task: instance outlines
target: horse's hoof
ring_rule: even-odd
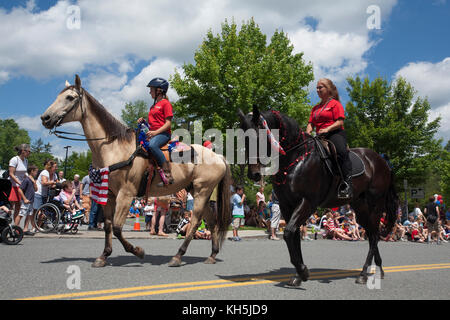
[[[295,277],[291,278],[287,284],[287,286],[292,287],[300,287],[300,286],[302,282],[302,280],[298,277]]]
[[[360,284],[367,284],[367,282],[368,278],[364,276],[360,276],[356,279],[355,283]]]
[[[169,263],[168,266],[171,267],[177,267],[181,266],[181,259],[174,257],[173,257]]]
[[[145,252],[142,248],[138,247],[135,248],[135,253],[134,253],[138,258],[143,259],[144,259],[145,253]]]
[[[308,269],[305,267],[302,272],[300,276],[302,281],[306,282],[309,278],[310,274]]]
[[[98,268],[105,267],[106,265],[106,260],[98,258],[97,258],[93,264],[91,266],[94,268]]]
[[[214,258],[210,257],[209,257],[203,262],[206,264],[215,264],[216,262],[216,260]]]
[[[384,273],[382,270],[380,277],[382,279],[384,279]]]

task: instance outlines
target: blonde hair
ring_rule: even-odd
[[[330,79],[326,78],[323,78],[319,80],[319,82],[323,82],[328,90],[329,93],[332,98],[338,101],[340,101],[340,99],[338,91],[336,87],[332,81]]]
[[[50,170],[56,163],[55,161],[51,160],[49,161],[45,164],[45,170],[50,171]]]

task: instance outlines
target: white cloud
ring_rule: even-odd
[[[343,0],[323,2],[314,2],[307,0],[288,0],[275,7],[273,1],[263,0],[240,1],[236,0],[200,0],[193,5],[189,2],[180,2],[175,0],[159,1],[138,0],[130,2],[119,0],[104,1],[78,0],[81,16],[80,30],[67,28],[68,13],[67,8],[71,5],[70,1],[64,0],[45,11],[37,12],[33,2],[29,2],[26,8],[17,7],[8,12],[0,10],[0,33],[2,37],[2,45],[0,49],[0,70],[10,74],[9,78],[20,75],[42,78],[64,75],[68,75],[97,66],[108,66],[114,63],[121,74],[132,70],[136,61],[149,61],[156,56],[174,61],[179,65],[193,59],[193,53],[210,29],[215,33],[220,32],[220,25],[226,19],[234,19],[239,24],[253,17],[263,31],[270,36],[277,27],[312,43],[295,42],[296,51],[310,50],[321,41],[331,40],[342,41],[356,51],[347,50],[326,57],[311,55],[312,61],[320,68],[341,68],[348,73],[365,67],[362,56],[369,47],[366,10],[369,5],[376,4],[381,8],[383,22],[387,19],[397,0],[352,0]],[[318,21],[317,32],[306,31],[303,19],[308,16],[313,17]],[[347,64],[327,65],[335,58],[339,62],[344,54],[351,54]],[[340,49],[339,44],[332,44],[331,49]],[[323,66],[323,58],[329,58]],[[359,55],[359,60],[354,56]]]
[[[437,116],[441,115],[441,126],[438,133],[438,137],[443,137],[445,141],[450,140],[450,57],[448,57],[438,63],[424,62],[418,62],[410,63],[398,71],[394,76],[394,78],[402,77],[414,87],[417,92],[416,95],[423,98],[427,97],[431,105],[430,120],[434,120]]]
[[[27,116],[23,116],[13,117],[18,124],[20,128],[24,129],[28,131],[42,131],[43,127],[42,128],[41,120],[39,115],[33,117]]]
[[[401,69],[395,74],[395,78],[404,77],[407,81],[411,83],[418,92],[419,96],[427,97],[432,105],[433,108],[439,107],[450,102],[450,57],[446,57],[443,61],[435,63],[427,62],[418,62],[410,63]]]
[[[303,51],[305,60],[313,62],[315,76],[316,80],[323,77],[329,78],[336,82],[341,82],[346,79],[349,75],[353,75],[362,71],[366,68],[367,64],[363,56],[373,45],[366,36],[351,33],[341,34],[334,32],[313,31],[311,28],[302,28],[289,35],[291,41],[294,45],[296,52]]]

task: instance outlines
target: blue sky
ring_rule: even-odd
[[[349,76],[368,76],[372,79],[379,76],[391,81],[402,75],[418,90],[418,96],[428,97],[432,105],[431,118],[442,115],[442,127],[438,135],[447,141],[450,137],[450,43],[447,38],[450,27],[450,4],[445,0],[418,1],[382,0],[334,0],[326,1],[284,0],[275,8],[272,1],[264,0],[204,0],[193,3],[168,0],[163,2],[138,0],[132,2],[119,0],[103,1],[92,0],[68,1],[0,1],[0,119],[13,118],[24,128],[28,130],[32,139],[41,138],[52,144],[54,153],[63,158],[65,145],[71,145],[75,151],[87,151],[87,144],[82,142],[69,142],[50,136],[40,123],[39,117],[54,100],[67,79],[71,84],[76,73],[80,75],[85,88],[117,117],[126,102],[144,99],[151,102],[145,86],[150,79],[156,76],[168,77],[185,62],[193,62],[193,54],[210,28],[216,33],[220,31],[220,25],[224,20],[247,21],[252,17],[269,38],[277,27],[287,32],[296,52],[304,51],[306,59],[312,61],[316,78],[327,77],[335,81],[345,104],[347,99],[345,79]],[[365,11],[371,4],[380,8],[381,29],[369,30],[366,23],[370,15]],[[67,21],[71,16],[70,5],[76,5],[80,11],[80,29],[68,28]],[[79,126],[67,124],[61,130],[80,130]],[[311,99],[314,104],[318,99],[311,83]],[[168,91],[171,98],[177,98],[176,92]]]

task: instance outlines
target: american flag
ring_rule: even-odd
[[[97,203],[101,205],[106,205],[108,197],[108,187],[109,167],[101,169],[95,169],[90,166],[89,171],[91,194],[92,199]]]

